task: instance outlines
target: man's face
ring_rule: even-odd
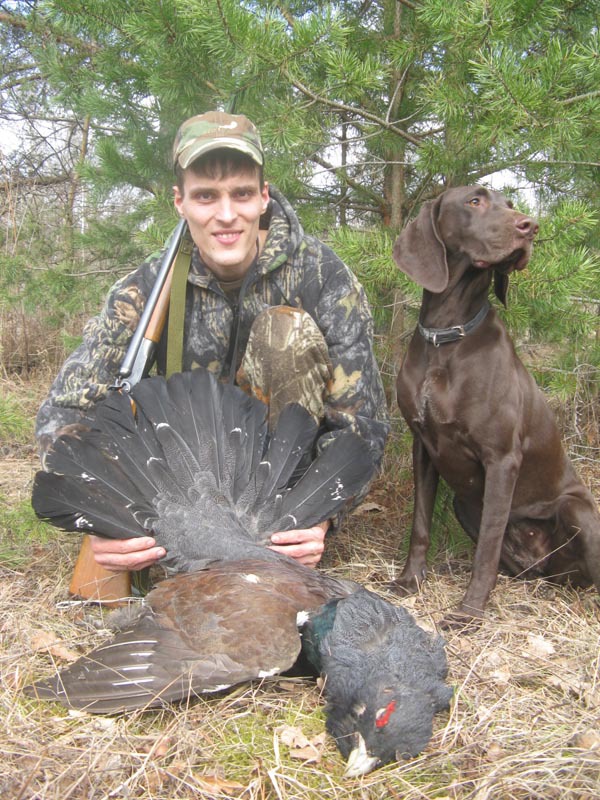
[[[191,235],[207,267],[221,280],[235,280],[244,276],[256,255],[260,217],[266,209],[269,199],[267,183],[260,187],[258,173],[250,168],[227,177],[213,178],[195,174],[190,168],[184,172],[183,193],[174,186],[174,202],[178,211],[187,221]]]

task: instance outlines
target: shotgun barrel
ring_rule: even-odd
[[[177,226],[165,253],[154,285],[121,365],[113,388],[127,391],[144,377],[150,367],[156,346],[160,338],[166,317],[168,305],[173,264],[185,232],[187,223],[183,218]]]

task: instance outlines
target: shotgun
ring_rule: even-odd
[[[181,219],[172,237],[168,248],[163,257],[155,283],[146,303],[143,312],[111,389],[128,393],[134,385],[146,376],[152,364],[155,351],[163,330],[169,305],[172,274],[175,261],[186,232],[186,221]],[[81,546],[69,587],[69,595],[116,606],[131,594],[131,574],[127,572],[117,572],[108,570],[96,563],[88,534],[83,534]]]

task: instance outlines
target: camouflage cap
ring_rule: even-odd
[[[210,151],[222,148],[234,149],[246,154],[261,166],[264,160],[260,136],[254,124],[243,115],[233,115],[216,111],[211,111],[191,118],[182,123],[176,136],[173,148],[173,165],[179,164],[185,170],[194,160]]]

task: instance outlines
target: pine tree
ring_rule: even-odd
[[[600,157],[600,49],[596,1],[579,0],[345,0],[335,3],[288,0],[50,0],[1,4],[0,22],[6,31],[18,32],[20,49],[52,103],[73,124],[75,150],[69,169],[88,189],[90,208],[103,212],[99,221],[86,214],[87,251],[103,242],[134,241],[140,251],[157,248],[172,225],[170,148],[177,126],[187,116],[215,107],[247,114],[259,125],[267,151],[267,177],[291,197],[308,229],[329,238],[370,287],[375,306],[390,306],[398,286],[409,299],[415,291],[396,273],[388,253],[393,236],[424,200],[436,196],[445,186],[483,181],[508,190],[518,202],[537,207],[544,216],[542,231],[570,231],[549,239],[543,233],[527,281],[512,293],[509,318],[518,333],[541,331],[547,311],[569,341],[575,337],[589,351],[598,309],[587,301],[600,297],[597,256],[585,246],[598,240],[592,210]],[[562,311],[575,298],[583,298],[574,317]],[[85,157],[81,159],[84,130],[89,131]],[[120,214],[111,215],[109,203],[117,201]]]

